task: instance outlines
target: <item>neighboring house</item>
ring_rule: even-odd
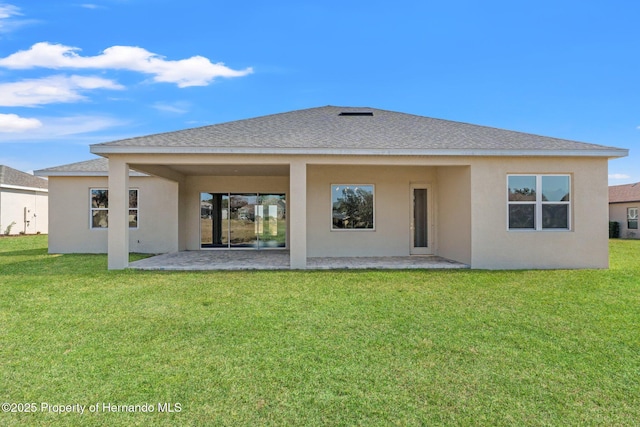
[[[0,233],[14,235],[22,233],[27,234],[48,233],[48,184],[47,180],[0,164]]]
[[[129,251],[153,253],[205,249],[289,249],[291,269],[306,268],[307,257],[325,257],[437,255],[483,269],[556,268],[608,268],[607,185],[608,158],[627,156],[629,150],[540,136],[377,109],[327,106],[93,145],[90,152],[108,158],[37,171],[38,175],[49,176],[52,198],[50,252],[108,252],[109,269],[127,268]]]
[[[638,210],[640,207],[640,183],[620,185],[609,187],[609,220],[618,222],[620,227],[620,237],[625,238],[640,238],[640,233],[638,227]]]

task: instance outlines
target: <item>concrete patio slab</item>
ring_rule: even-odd
[[[283,250],[222,250],[208,251],[188,251],[163,254],[129,263],[129,268],[140,270],[179,270],[192,271],[215,270],[286,270],[290,269],[289,258],[289,251]],[[307,258],[307,269],[314,270],[350,269],[452,269],[469,268],[468,265],[436,256],[402,256],[397,257],[313,257]]]

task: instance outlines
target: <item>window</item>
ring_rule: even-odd
[[[508,230],[570,230],[570,175],[508,175]]]
[[[332,230],[374,230],[374,185],[335,184],[331,186],[332,199]]]
[[[627,228],[630,229],[638,229],[638,210],[637,206],[632,208],[628,208],[627,211]]]
[[[108,228],[108,189],[90,189],[90,228],[99,229],[104,229]],[[129,189],[129,228],[138,228],[138,189]]]

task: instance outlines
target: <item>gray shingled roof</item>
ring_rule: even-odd
[[[627,150],[500,129],[364,107],[360,108],[328,106],[271,115],[208,126],[126,139],[91,146],[91,152],[100,154],[120,153],[176,153],[185,152],[289,154],[376,154],[393,155],[398,154],[461,155],[509,155],[516,152],[521,155],[561,153],[565,155],[598,155],[616,157],[627,155]],[[367,116],[339,115],[344,112],[365,112],[373,115]]]
[[[609,203],[617,203],[636,202],[640,202],[640,183],[632,183],[634,184],[629,184],[613,186],[609,186]]]
[[[68,164],[34,171],[35,174],[39,176],[71,176],[75,175],[80,176],[108,176],[108,158],[97,158],[91,160]],[[130,171],[130,176],[145,176],[147,175],[131,170]]]
[[[4,165],[0,165],[0,185],[7,185],[40,189],[48,189],[48,181],[46,180],[21,171],[12,168]]]

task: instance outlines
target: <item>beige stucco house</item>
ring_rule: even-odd
[[[36,172],[49,177],[51,200],[50,252],[108,252],[109,269],[127,268],[129,251],[153,253],[210,250],[289,250],[291,269],[306,269],[307,257],[402,256],[435,255],[484,269],[557,268],[606,268],[608,264],[608,159],[628,155],[627,150],[370,108],[327,106],[94,145],[91,152],[105,158]]]
[[[0,233],[10,235],[48,233],[48,184],[47,180],[12,168],[4,165],[0,165]]]
[[[640,238],[640,233],[638,227],[638,208],[640,208],[640,183],[620,185],[609,187],[609,220],[617,222],[619,225],[620,237],[636,239]]]

